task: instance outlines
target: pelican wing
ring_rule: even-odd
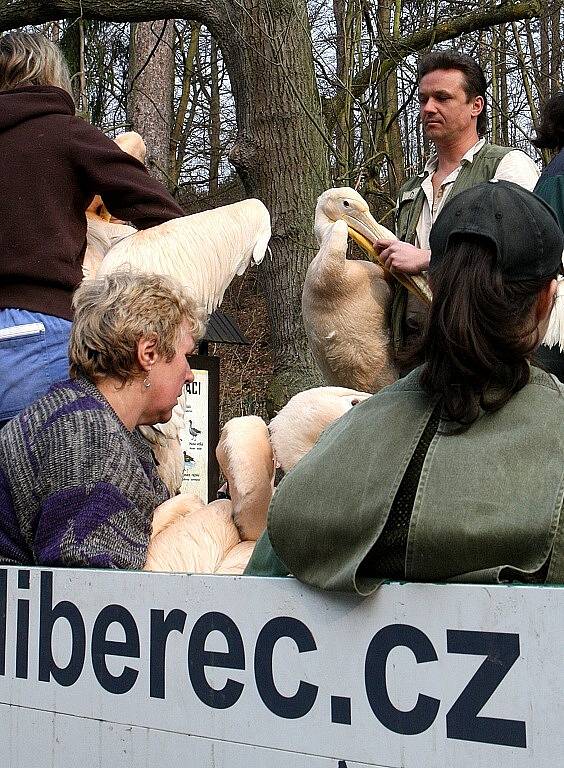
[[[257,265],[264,257],[271,233],[269,212],[259,200],[252,199],[169,221],[162,224],[136,233],[112,248],[106,255],[99,274],[106,274],[127,264],[144,271],[169,275],[180,281],[193,298],[211,314],[222,301],[225,290],[235,275],[244,273],[252,258]]]
[[[543,342],[543,344],[550,348],[558,346],[561,353],[564,351],[564,278],[559,278],[558,283],[557,292],[553,308],[550,315],[549,324]]]

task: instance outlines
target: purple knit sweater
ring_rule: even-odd
[[[145,563],[154,509],[169,496],[166,488],[158,476],[149,445],[137,430],[129,432],[95,386],[84,379],[59,383],[0,431],[0,564],[34,564],[55,566],[141,569]]]

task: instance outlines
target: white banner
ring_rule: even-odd
[[[178,766],[228,768],[291,768],[356,768],[369,765],[391,768],[541,768],[560,765],[564,749],[562,722],[564,681],[564,592],[563,588],[409,584],[389,583],[368,599],[313,591],[293,580],[57,569],[0,568],[0,765],[12,768],[86,766]]]

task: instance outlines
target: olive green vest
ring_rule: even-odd
[[[425,198],[422,184],[430,172],[424,171],[406,182],[399,191],[395,230],[398,239],[415,245],[417,225],[423,209]],[[449,199],[459,193],[482,182],[493,178],[501,159],[513,149],[486,143],[476,154],[472,161],[464,160],[460,171],[449,193]],[[393,347],[396,352],[403,346],[405,334],[404,322],[408,296],[407,291],[402,285],[396,282],[391,314],[391,332]]]
[[[406,575],[409,580],[449,580],[495,582],[504,579],[522,580],[538,571],[550,559],[547,581],[564,583],[564,515],[560,515],[564,496],[564,387],[543,371],[532,367],[531,381],[497,413],[483,415],[463,434],[444,434],[449,427],[442,421],[425,457],[410,522],[406,559]],[[316,445],[279,484],[268,514],[268,534],[274,552],[297,578],[316,587],[368,594],[383,581],[378,575],[358,571],[384,527],[401,480],[437,401],[420,390],[419,369],[357,406],[326,430]],[[262,540],[262,559],[268,548]]]

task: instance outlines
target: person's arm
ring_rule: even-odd
[[[145,509],[150,496],[142,467],[124,451],[124,446],[116,436],[93,429],[87,447],[77,433],[77,440],[73,441],[72,435],[63,429],[62,444],[51,450],[43,465],[42,471],[40,511],[35,529],[34,552],[39,565],[75,567],[94,567],[124,569],[141,569],[145,562],[152,521],[152,510]]]
[[[387,269],[403,272],[407,274],[419,274],[428,269],[430,258],[430,250],[426,249],[421,249],[405,241],[397,239],[379,239],[374,242],[374,246],[383,260]],[[400,202],[398,197],[395,212],[395,217],[397,221]]]
[[[493,178],[496,180],[504,180],[513,182],[531,191],[533,190],[540,175],[540,173],[535,163],[530,157],[520,150],[513,150],[505,155],[500,162]]]
[[[101,132],[84,121],[78,118],[72,122],[72,134],[69,138],[69,148],[74,164],[79,168],[85,189],[93,195],[100,194],[107,208],[114,217],[126,221],[130,221],[140,230],[186,215],[182,209],[162,184],[150,176],[146,168],[140,161],[120,149],[116,143]]]
[[[420,249],[406,242],[399,240],[375,240],[375,247],[384,260],[385,266],[389,269],[403,272],[407,274],[418,274],[428,269],[431,251],[427,249]]]
[[[421,249],[400,240],[377,240],[374,245],[384,260],[387,268],[403,272],[407,274],[418,274],[428,269],[431,251],[427,249]],[[505,155],[499,164],[493,179],[512,181],[532,191],[539,177],[539,171],[533,160],[521,150],[513,150]]]

